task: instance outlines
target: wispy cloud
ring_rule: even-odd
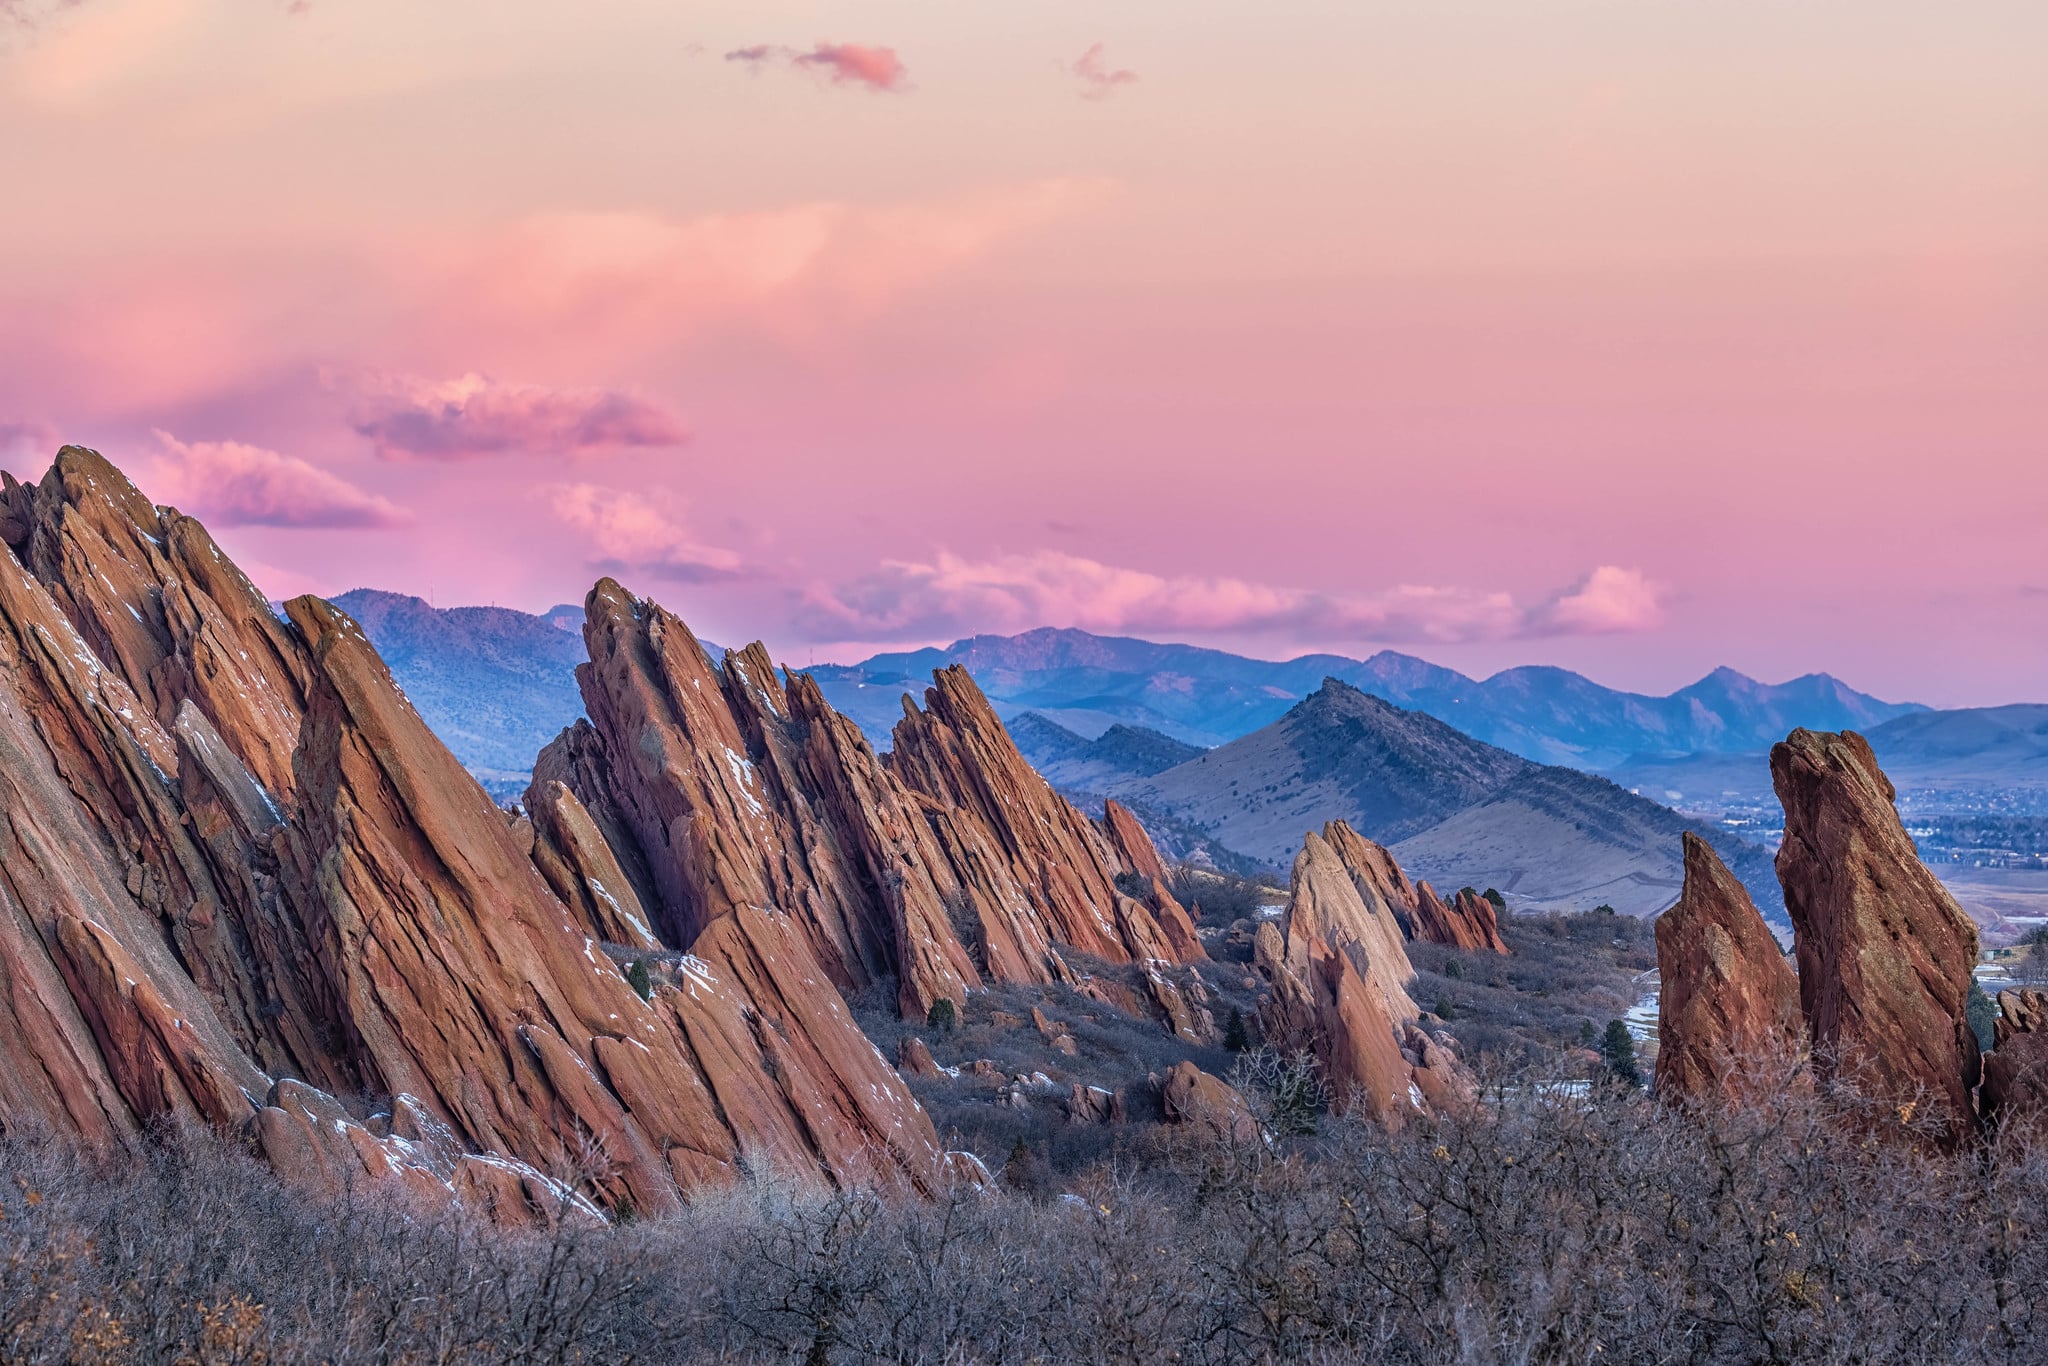
[[[239,442],[184,442],[159,429],[155,434],[160,445],[149,472],[150,487],[183,510],[221,528],[252,525],[305,528],[388,528],[409,525],[411,513],[299,458]]]
[[[770,64],[817,73],[835,84],[855,84],[877,92],[898,93],[908,89],[908,70],[893,48],[849,43],[819,43],[807,51],[779,45],[753,45],[726,52],[724,60],[746,64],[758,70]]]
[[[579,456],[629,448],[672,447],[687,441],[688,431],[679,417],[655,402],[623,391],[584,388],[556,389],[535,385],[503,383],[473,372],[457,379],[437,381],[408,376],[368,375],[355,381],[359,396],[351,422],[358,433],[372,440],[385,459],[461,460],[515,453],[562,453]]]
[[[925,640],[978,631],[1013,632],[1039,626],[1070,626],[1099,631],[1271,633],[1298,640],[1449,643],[1648,629],[1661,620],[1657,589],[1635,571],[1602,566],[1573,587],[1533,606],[1518,603],[1509,593],[1453,587],[1402,585],[1369,594],[1348,594],[1279,587],[1228,577],[1164,576],[1049,550],[976,561],[941,552],[929,562],[888,561],[875,573],[846,584],[808,590],[799,609],[802,627],[823,640]]]
[[[1068,69],[1081,85],[1081,97],[1092,100],[1107,99],[1123,87],[1137,82],[1140,78],[1135,71],[1121,68],[1112,68],[1107,61],[1102,43],[1096,43],[1087,49]]]
[[[680,511],[665,511],[644,495],[584,483],[556,485],[545,490],[555,515],[565,524],[586,534],[594,547],[592,565],[615,570],[637,570],[684,582],[706,582],[738,577],[743,567],[741,556],[730,550],[704,544],[682,523]]]

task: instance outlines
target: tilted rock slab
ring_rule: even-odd
[[[780,676],[762,646],[728,654],[717,668],[682,620],[607,578],[587,599],[585,633],[591,660],[577,671],[590,719],[566,731],[539,756],[529,803],[541,803],[554,782],[573,792],[616,854],[664,944],[684,946],[739,909],[773,907],[785,914],[833,985],[852,993],[893,975],[901,1013],[913,1019],[987,981],[1046,983],[1072,978],[1058,946],[1074,947],[1114,963],[1197,960],[1203,954],[1187,916],[1157,882],[1149,905],[1118,892],[1116,875],[1134,871],[1101,833],[1031,771],[966,673],[942,675],[923,714],[909,702],[889,760],[878,757],[853,723],[832,710],[808,675]]]
[[[1800,1008],[1799,982],[1746,890],[1707,843],[1688,831],[1684,836],[1684,887],[1678,902],[1654,922],[1660,982],[1656,1090],[1665,1097],[1702,1099],[1742,1093],[1745,1081],[1765,1082],[1778,1062],[1790,1062],[1803,1052],[1807,1036]]]
[[[632,936],[631,874],[592,845],[594,818],[559,800],[540,814],[560,874],[591,898],[566,905],[540,871],[536,830],[509,821],[425,728],[352,620],[316,598],[295,600],[285,623],[190,519],[154,507],[97,454],[68,447],[39,486],[0,486],[0,919],[0,1122],[35,1121],[109,1149],[130,1146],[154,1122],[244,1125],[280,1171],[319,1183],[390,1175],[448,1199],[472,1198],[503,1218],[551,1218],[585,1200],[552,1174],[565,1173],[602,1201],[649,1211],[676,1207],[679,1188],[731,1177],[743,1159],[852,1183],[932,1188],[950,1173],[922,1110],[854,1025],[802,934],[784,917],[747,906],[698,938],[681,982],[643,1003],[595,944]],[[395,1096],[391,1112],[356,1121],[331,1097],[365,1092]],[[593,881],[612,893],[619,919],[604,921]]]
[[[1986,1119],[2002,1125],[2022,1124],[2038,1133],[2048,1126],[2048,994],[2035,989],[2009,989],[1997,993],[2000,1016],[1995,1026],[1995,1049],[1982,1057],[1981,1107]]]
[[[1357,1110],[1382,1123],[1398,1124],[1410,1116],[1468,1102],[1475,1089],[1453,1053],[1418,1028],[1419,1010],[1405,989],[1413,975],[1400,926],[1383,892],[1387,884],[1379,863],[1347,827],[1335,822],[1323,835],[1309,834],[1292,870],[1290,904],[1278,922],[1261,923],[1254,938],[1254,962],[1271,990],[1260,1011],[1262,1033],[1284,1051],[1306,1049],[1313,1052],[1335,1108]]]
[[[1799,730],[1771,750],[1772,777],[1786,816],[1785,839],[1775,862],[1795,931],[1800,997],[1819,1069],[1836,1069],[1910,1121],[1926,1101],[1940,1107],[1938,1141],[1957,1142],[1975,1123],[1971,1092],[1979,1077],[1979,1047],[1967,1023],[1966,1002],[1979,949],[1976,928],[1934,874],[1923,865],[1893,806],[1896,793],[1862,735]]]

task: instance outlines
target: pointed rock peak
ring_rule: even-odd
[[[81,446],[67,445],[61,448],[43,483],[43,488],[76,508],[94,500],[103,502],[136,527],[155,530],[159,516],[158,510],[114,464],[94,450]]]
[[[1660,1095],[1692,1099],[1747,1095],[1750,1087],[1765,1087],[1803,1052],[1805,1040],[1797,980],[1749,895],[1707,842],[1690,832],[1684,833],[1684,887],[1678,902],[1655,921],[1660,985],[1656,1085]]]
[[[1428,881],[1417,885],[1413,917],[1413,937],[1429,942],[1476,951],[1489,951],[1505,955],[1510,951],[1499,933],[1497,914],[1492,902],[1469,887],[1462,889],[1446,902]]]
[[[1862,735],[1799,730],[1771,750],[1771,772],[1785,815],[1785,838],[1775,862],[1795,931],[1800,995],[1819,1068],[1841,1073],[1881,1104],[1893,1106],[1916,1130],[1946,1144],[1960,1141],[1974,1123],[1971,1091],[1979,1077],[1979,1048],[1967,1020],[1967,998],[1978,953],[1977,929],[1936,876],[1923,864],[1893,805],[1895,791]]]
[[[1106,836],[1122,863],[1130,870],[1145,878],[1163,880],[1166,876],[1166,869],[1149,835],[1135,816],[1125,807],[1113,799],[1106,799],[1102,826]]]

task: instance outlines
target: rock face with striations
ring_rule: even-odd
[[[1975,926],[1919,857],[1894,808],[1895,793],[1864,738],[1854,733],[1820,733],[1800,729],[1771,750],[1771,770],[1787,823],[1776,865],[1795,929],[1801,1001],[1819,1068],[1841,1071],[1886,1105],[1900,1108],[1932,1102],[1938,1141],[1957,1142],[1973,1124],[1972,1088],[1978,1083],[1979,1048],[1967,1022],[1966,1001],[1979,948]]]
[[[696,938],[681,981],[643,1002],[596,943],[634,936],[630,872],[604,856],[597,818],[559,798],[540,812],[541,831],[508,821],[428,731],[350,618],[315,598],[294,601],[284,622],[193,521],[150,503],[96,453],[68,447],[38,486],[0,486],[0,977],[10,985],[0,1002],[0,1123],[37,1122],[105,1148],[131,1147],[156,1122],[241,1126],[284,1176],[327,1186],[366,1173],[519,1220],[597,1213],[591,1202],[674,1209],[680,1189],[732,1176],[740,1155],[850,1183],[934,1187],[948,1170],[926,1116],[856,1028],[789,919],[748,905]],[[369,1093],[393,1097],[378,1114],[353,1114],[333,1097]]]
[[[1475,951],[1484,951],[1505,954],[1509,951],[1499,932],[1497,913],[1491,901],[1469,888],[1461,889],[1449,903],[1444,902],[1427,881],[1418,884],[1414,916],[1415,938],[1442,945]]]
[[[1271,989],[1261,1009],[1262,1032],[1283,1050],[1310,1049],[1317,1058],[1334,1104],[1388,1124],[1471,1097],[1471,1082],[1447,1047],[1418,1028],[1419,1011],[1405,989],[1414,972],[1406,954],[1401,927],[1385,894],[1399,873],[1379,848],[1338,822],[1307,836],[1292,869],[1290,904],[1278,922],[1262,923],[1254,940],[1255,963]]]
[[[1117,875],[1138,871],[1124,853],[1032,772],[963,670],[941,674],[922,712],[908,702],[888,761],[876,756],[854,724],[832,710],[808,675],[781,677],[762,646],[728,654],[717,668],[680,618],[604,579],[586,602],[585,633],[591,660],[577,671],[590,719],[564,732],[537,760],[531,803],[543,802],[555,782],[574,794],[609,844],[662,942],[680,948],[744,910],[772,913],[787,923],[832,983],[850,992],[894,976],[901,1013],[913,1019],[987,981],[1046,983],[1074,978],[1059,949],[1073,947],[1112,963],[1194,961],[1204,957],[1186,914],[1160,886],[1142,902],[1118,890]]]
[[[2048,994],[2035,989],[2010,989],[1999,992],[1997,999],[2000,1014],[1995,1026],[1995,1049],[1983,1056],[1983,1074],[1980,1094],[1985,1118],[2003,1127],[2019,1123],[2039,1133],[2048,1122]]]
[[[1660,983],[1656,1089],[1661,1096],[1701,1099],[1739,1094],[1748,1076],[1761,1082],[1772,1073],[1749,1070],[1796,1057],[1805,1046],[1798,981],[1746,890],[1705,841],[1688,832],[1684,837],[1685,884],[1678,902],[1655,921]]]

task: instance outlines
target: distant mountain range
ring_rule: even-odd
[[[1926,708],[1876,699],[1821,673],[1769,686],[1725,667],[1664,698],[1609,689],[1566,669],[1536,666],[1508,669],[1482,681],[1398,652],[1382,651],[1362,661],[1322,654],[1276,663],[1198,647],[1101,636],[1073,629],[1040,629],[1013,636],[975,636],[938,648],[878,655],[860,664],[812,668],[830,700],[874,735],[884,734],[900,713],[900,692],[921,690],[932,668],[964,663],[1006,718],[1028,710],[1091,738],[1118,723],[1148,728],[1204,748],[1224,743],[1274,722],[1327,677],[1444,721],[1467,734],[1530,760],[1600,771],[1639,756],[1747,752],[1768,746],[1796,727],[1863,730]]]
[[[1404,867],[1444,889],[1496,886],[1520,906],[1582,910],[1604,903],[1631,914],[1653,914],[1674,900],[1682,883],[1681,833],[1689,828],[1709,838],[1773,919],[1782,919],[1780,894],[1765,851],[1721,832],[1688,823],[1676,813],[1603,779],[1567,768],[1536,764],[1419,712],[1401,708],[1331,678],[1269,726],[1151,775],[1126,774],[1109,782],[1105,790],[1155,822],[1202,831],[1222,847],[1268,864],[1285,865],[1307,831],[1338,817],[1391,848]]]
[[[557,607],[543,617],[497,607],[434,608],[418,597],[360,588],[332,600],[360,623],[412,704],[433,731],[497,798],[524,790],[536,753],[583,711],[573,670],[587,657],[580,633],[581,607]],[[573,615],[574,631],[557,624]]]
[[[1881,764],[1907,805],[1940,810],[1950,796],[1993,790],[2048,792],[2048,705],[2022,704],[1991,708],[1922,712],[1899,717],[1865,732]],[[1744,753],[1633,759],[1613,769],[1610,776],[1645,795],[1692,809],[1774,805],[1766,748]]]
[[[920,696],[932,669],[955,661],[967,665],[1031,758],[1057,787],[1084,798],[1172,769],[1207,748],[1247,736],[1280,719],[1329,678],[1445,723],[1473,739],[1527,760],[1605,772],[1651,799],[1692,809],[1699,793],[1739,787],[1767,801],[1770,782],[1760,755],[1795,726],[1868,732],[1902,787],[2048,785],[2048,706],[1945,712],[1880,701],[1823,674],[1767,686],[1724,668],[1664,699],[1608,689],[1569,671],[1544,667],[1513,668],[1481,681],[1397,652],[1382,652],[1362,661],[1324,655],[1274,663],[1196,647],[1047,629],[1011,636],[974,636],[947,647],[881,654],[854,666],[822,665],[810,670],[834,706],[860,724],[877,746],[886,746],[906,691]],[[538,615],[491,607],[437,608],[410,596],[360,588],[335,600],[359,620],[422,716],[496,796],[522,792],[535,752],[583,711],[573,669],[584,658],[581,605],[563,604]],[[1169,840],[1200,833],[1186,826],[1168,833]]]

